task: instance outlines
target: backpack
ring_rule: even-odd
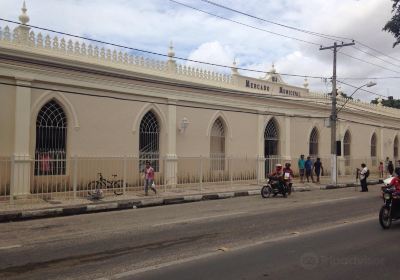
[[[368,178],[370,174],[370,172],[368,168],[367,171],[365,174],[365,178]]]

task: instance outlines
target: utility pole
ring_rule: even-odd
[[[337,49],[343,47],[355,45],[354,40],[352,43],[348,43],[344,44],[343,42],[339,45],[335,42],[333,46],[325,47],[320,46],[320,50],[333,49],[333,65],[332,88],[332,105],[330,118],[331,134],[331,181],[333,185],[337,185],[337,162],[336,139],[336,131],[337,113],[336,106],[337,102],[336,97],[337,92],[336,85],[336,67],[337,53]]]

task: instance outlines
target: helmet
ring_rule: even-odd
[[[275,168],[276,166],[276,170],[281,170],[282,169],[282,165],[280,164],[276,164]]]
[[[400,176],[400,167],[396,167],[398,168],[395,168],[395,174],[398,176]]]

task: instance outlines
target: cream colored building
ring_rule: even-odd
[[[183,180],[179,178],[180,171],[187,169],[188,178],[199,169],[198,159],[207,160],[208,164],[200,166],[210,172],[222,172],[232,167],[235,160],[236,171],[231,169],[226,176],[232,180],[242,161],[246,163],[249,177],[263,178],[266,169],[274,163],[270,160],[265,164],[264,158],[296,162],[300,154],[319,156],[329,166],[330,142],[330,129],[325,125],[331,109],[330,96],[309,91],[307,79],[301,87],[287,84],[273,67],[264,78],[257,79],[241,75],[234,64],[229,75],[178,64],[174,59],[174,52],[171,45],[166,59],[155,60],[134,55],[119,49],[111,49],[81,41],[41,33],[26,26],[29,20],[24,8],[20,26],[13,28],[2,26],[0,33],[0,156],[4,164],[2,170],[3,189],[8,188],[12,195],[24,195],[32,192],[32,182],[39,178],[62,177],[66,184],[77,188],[81,179],[71,179],[72,173],[81,171],[83,167],[74,165],[74,159],[91,158],[152,159],[167,185],[177,185]],[[337,138],[342,144],[342,156],[338,157],[340,174],[351,172],[364,160],[375,171],[377,162],[387,157],[398,159],[398,138],[400,115],[398,110],[358,101],[350,100],[339,115]],[[129,175],[134,167],[125,164],[119,172],[129,186]],[[338,107],[346,100],[338,98]]]

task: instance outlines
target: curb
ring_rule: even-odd
[[[321,186],[320,189],[323,190],[338,189],[343,188],[358,187],[359,185],[360,184],[352,183],[349,183],[345,184],[340,184],[334,185],[330,184],[325,186]],[[372,181],[368,181],[368,185],[375,185],[383,183],[383,181],[381,180],[370,180]]]
[[[23,210],[0,212],[0,223],[37,219],[85,214],[113,211],[117,211],[140,208],[160,206],[203,201],[210,200],[225,199],[238,197],[253,196],[260,195],[260,190],[257,186],[257,189],[246,191],[200,194],[173,197],[161,198],[139,199],[123,200],[115,202],[100,202],[70,206],[32,210]],[[293,187],[293,192],[298,192],[311,191],[311,187]]]

